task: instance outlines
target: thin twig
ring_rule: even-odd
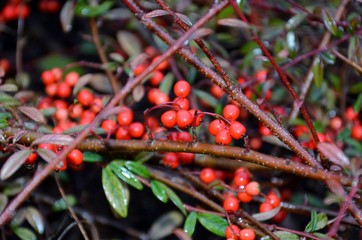
[[[362,73],[362,67],[356,63],[357,62],[352,61],[346,57],[336,50],[334,49],[331,50],[334,55],[352,67],[361,73]]]

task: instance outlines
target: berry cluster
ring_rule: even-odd
[[[30,9],[28,5],[23,3],[20,2],[22,1],[15,0],[11,0],[5,5],[0,14],[0,22],[4,21],[5,22],[15,20],[19,18],[26,18],[28,17],[30,13]]]
[[[227,240],[254,240],[256,236],[255,231],[249,228],[240,229],[237,225],[231,225],[227,227],[225,231],[225,235]]]

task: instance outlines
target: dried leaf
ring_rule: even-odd
[[[350,163],[348,158],[340,148],[333,143],[320,142],[317,146],[318,150],[332,162],[340,166],[345,167],[349,165]]]
[[[190,40],[199,39],[209,35],[213,33],[213,30],[209,28],[201,28],[197,30],[196,30],[194,34],[192,34],[192,36],[187,40]]]
[[[156,17],[169,15],[169,13],[167,11],[159,9],[155,10],[152,11],[146,14],[145,15],[146,18],[152,18]],[[187,25],[192,26],[192,22],[191,21],[186,15],[179,13],[175,13],[180,20],[187,24]]]
[[[47,143],[57,145],[68,145],[74,141],[74,140],[71,136],[60,134],[47,134],[49,135],[44,135],[36,139],[32,144],[32,146],[42,143]]]
[[[3,180],[4,180],[12,176],[22,165],[30,155],[32,152],[31,150],[25,149],[26,150],[21,150],[16,152],[8,158],[8,159],[2,167],[0,171],[0,179]]]
[[[63,6],[60,13],[60,20],[61,26],[64,32],[66,32],[66,33],[72,30],[72,23],[74,15],[74,10],[75,6],[72,0],[68,0]]]
[[[96,73],[98,74],[92,74],[91,78],[89,80],[89,85],[99,92],[108,93],[113,93],[113,90],[108,77],[104,74]]]
[[[143,85],[140,85],[136,86],[132,92],[133,99],[137,102],[141,101],[143,98],[145,94],[145,90]]]
[[[226,19],[221,19],[216,22],[220,25],[232,27],[235,27],[243,29],[250,29],[250,25],[241,20],[233,18],[224,18]]]
[[[44,124],[46,123],[46,119],[45,118],[39,109],[38,109],[34,107],[26,106],[21,106],[17,108],[20,111],[25,115],[34,121],[40,123],[40,124]]]

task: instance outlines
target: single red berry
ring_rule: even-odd
[[[260,184],[258,182],[254,181],[247,183],[245,190],[246,192],[247,193],[252,196],[256,196],[260,194]]]
[[[57,81],[58,81],[62,78],[63,72],[60,68],[54,68],[50,70],[53,74],[56,80]]]
[[[80,77],[78,73],[73,71],[71,72],[69,72],[65,77],[65,81],[69,86],[74,87],[78,81]]]
[[[179,97],[175,98],[173,102],[174,102],[175,109],[178,110],[188,110],[190,106],[190,103],[188,99],[186,98],[177,98]]]
[[[154,71],[153,74],[149,80],[150,84],[155,87],[159,86],[159,84],[163,81],[164,77],[164,74],[160,71]]]
[[[129,133],[132,138],[139,138],[143,136],[141,135],[143,135],[145,131],[145,127],[144,127],[143,123],[139,122],[135,122],[131,123],[128,129]]]
[[[58,171],[65,171],[67,168],[67,163],[66,159],[64,159],[60,161],[56,166],[55,170]]]
[[[231,143],[232,139],[232,138],[228,129],[224,129],[222,130],[216,134],[215,138],[215,142],[218,144],[223,145],[229,145]]]
[[[68,110],[63,108],[59,108],[61,109],[57,109],[54,115],[55,118],[60,121],[64,121],[68,120]]]
[[[283,221],[286,217],[287,216],[287,212],[286,211],[280,210],[271,220],[273,221],[271,222],[278,223],[284,222]]]
[[[2,11],[2,15],[5,21],[6,20],[13,20],[17,18],[18,16],[16,10],[16,6],[13,4],[9,4],[5,5],[5,6]]]
[[[353,107],[349,106],[351,107],[346,108],[345,113],[345,118],[350,121],[357,119],[359,115],[359,113],[354,111]]]
[[[250,148],[254,150],[257,150],[261,148],[263,143],[262,144],[262,140],[258,137],[253,137],[255,138],[251,138],[249,141]]]
[[[225,230],[225,237],[228,239],[238,240],[239,239],[239,235],[240,229],[237,225],[229,225],[231,226],[227,226]]]
[[[165,154],[163,158],[163,165],[169,167],[173,169],[177,168],[179,164],[179,160],[177,154],[173,152],[169,152]]]
[[[49,150],[55,152],[56,150],[56,149],[55,145],[46,143],[42,143],[38,144],[38,149],[44,149]]]
[[[259,128],[259,133],[263,136],[268,136],[272,135],[272,131],[264,125],[260,125]]]
[[[237,119],[239,117],[240,113],[240,108],[237,106],[233,104],[227,104],[223,109],[223,116],[227,119],[231,121],[233,121]]]
[[[225,198],[223,205],[224,210],[227,212],[236,212],[239,208],[239,201],[236,197],[232,196],[229,196]]]
[[[253,198],[254,197],[245,192],[238,192],[238,197],[240,201],[244,203],[248,203],[248,202],[252,201]]]
[[[161,91],[160,90],[157,94],[156,98],[155,99],[155,103],[153,104],[157,105],[160,105],[170,101],[170,100],[169,96],[165,93]]]
[[[94,119],[96,115],[95,113],[89,110],[84,110],[81,116],[81,118],[79,124],[87,124],[91,123]]]
[[[192,142],[192,135],[188,132],[178,132],[177,135],[177,141],[186,142]]]
[[[337,117],[332,118],[329,123],[329,125],[332,129],[337,131],[341,129],[343,125],[343,121],[340,117],[336,116]]]
[[[75,104],[71,105],[68,109],[69,116],[74,119],[79,118],[80,118],[83,112],[83,108],[78,104]]]
[[[254,76],[257,82],[263,82],[267,79],[267,75],[268,71],[266,70],[261,70],[257,71],[254,75]]]
[[[270,211],[274,208],[273,207],[269,202],[266,202],[262,203],[259,207],[259,212],[263,213],[264,212]]]
[[[193,121],[192,125],[193,127],[197,127],[200,126],[203,121],[204,115],[205,114],[201,111],[196,109],[190,109],[188,110],[193,117],[194,120]]]
[[[38,156],[37,153],[33,152],[32,152],[27,159],[26,158],[25,164],[30,165],[34,164]]]
[[[194,153],[180,152],[178,154],[178,158],[182,164],[187,165],[191,164],[194,161],[195,155]]]
[[[92,92],[86,89],[82,89],[82,91],[81,89],[77,96],[78,101],[84,106],[89,106],[92,102],[94,98],[94,96]]]
[[[351,137],[358,141],[361,141],[362,139],[362,124],[357,123],[355,124],[354,124],[351,130]]]
[[[25,4],[18,4],[20,5],[16,5],[15,10],[17,17],[26,18],[29,16],[30,10],[29,6]]]
[[[239,238],[241,240],[254,240],[256,236],[254,230],[247,228],[243,229],[242,229],[239,234],[240,235]]]
[[[269,192],[266,199],[266,203],[267,202],[271,204],[273,208],[275,208],[279,206],[281,202],[280,197],[275,194],[274,192],[270,192],[270,194]]]
[[[184,128],[191,125],[193,121],[193,117],[190,112],[189,112],[186,110],[178,110],[176,114],[176,122],[178,127],[183,128]]]
[[[122,127],[122,126],[118,128],[115,134],[116,139],[121,140],[127,140],[131,139],[131,136],[129,134],[128,127]]]
[[[62,82],[58,84],[57,91],[57,96],[61,98],[66,98],[70,96],[72,92],[71,87],[67,82]]]
[[[117,116],[117,119],[120,126],[129,126],[132,122],[134,117],[134,113],[133,112],[130,108],[123,106],[122,106],[120,111]]]
[[[47,3],[46,4],[45,8],[46,8],[45,12],[51,13],[55,13],[58,12],[61,6],[59,2],[56,0],[48,0],[43,2]]]
[[[46,94],[51,97],[53,97],[57,94],[58,84],[56,83],[51,83],[47,85],[46,84],[45,90]]]
[[[214,119],[216,120],[211,121],[208,127],[208,130],[211,135],[216,136],[221,130],[225,129],[226,125],[224,121],[218,119]]]
[[[137,76],[143,72],[147,67],[147,65],[145,64],[141,64],[137,66],[136,66],[133,71],[134,75]]]
[[[67,155],[66,159],[69,164],[76,165],[76,166],[81,164],[83,161],[83,154],[80,150],[76,149],[74,149]]]
[[[210,93],[216,98],[219,99],[225,94],[223,90],[218,86],[214,84],[213,84],[210,89]]]
[[[191,87],[189,83],[187,81],[183,80],[178,80],[174,86],[174,92],[177,97],[179,97],[184,98],[188,96],[191,91]]]
[[[239,171],[240,172],[236,172],[233,179],[235,185],[239,187],[240,186],[245,186],[249,183],[250,179],[249,174],[247,172]]]
[[[168,60],[165,60],[161,62],[155,69],[159,71],[161,71],[166,70],[169,66]],[[153,58],[152,63],[156,61],[160,56],[157,56]]]
[[[67,109],[68,107],[68,103],[66,101],[58,99],[59,100],[55,100],[53,103],[54,107],[57,109]]]
[[[90,110],[95,113],[99,113],[103,108],[103,102],[101,98],[97,97],[98,98],[94,98],[90,106]]]
[[[230,124],[229,129],[230,133],[232,137],[232,138],[237,140],[241,138],[246,132],[246,129],[244,125],[237,121],[234,121]]]
[[[170,128],[174,127],[176,124],[176,111],[172,110],[169,110],[165,112],[161,115],[161,122],[165,127]]]
[[[55,83],[57,79],[56,78],[56,77],[51,70],[45,70],[47,71],[43,71],[41,75],[42,83],[43,81],[44,85],[48,85],[52,83]]]
[[[211,183],[211,182],[215,181],[216,177],[215,170],[210,168],[205,168],[201,170],[200,175],[200,177],[199,175],[201,181],[207,184]]]
[[[101,127],[106,133],[107,134],[113,133],[115,130],[117,125],[115,121],[108,119],[107,119],[102,122]]]

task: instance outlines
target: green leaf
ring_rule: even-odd
[[[53,206],[53,210],[56,211],[62,211],[67,209],[67,205],[68,204],[70,206],[74,206],[76,203],[76,198],[72,195],[66,195],[66,202],[65,201],[63,198],[60,199],[54,202]]]
[[[212,107],[216,107],[217,103],[218,105],[218,100],[210,94],[206,92],[201,90],[194,89],[192,90],[195,95],[199,98],[207,103]]]
[[[335,21],[328,11],[324,8],[322,10],[322,16],[324,24],[328,30],[332,35],[337,36],[338,32],[338,28]]]
[[[113,161],[106,167],[110,167],[111,170],[122,180],[133,187],[139,190],[141,190],[143,189],[143,185],[142,184],[131,171],[124,167],[124,161]]]
[[[107,167],[102,169],[102,183],[105,194],[108,201],[113,210],[122,217],[126,217],[128,213],[129,195],[127,187],[122,183],[112,171],[110,168]]]
[[[75,14],[79,16],[88,17],[96,17],[101,15],[105,13],[114,5],[114,1],[105,1],[100,4],[96,6],[91,6],[80,2],[76,5],[75,10]]]
[[[1,213],[6,206],[7,206],[8,202],[8,197],[4,194],[0,194],[0,211]]]
[[[19,227],[15,227],[17,228],[13,228],[13,232],[22,240],[36,240],[37,238],[35,234],[30,230],[27,228]]]
[[[306,13],[299,13],[295,15],[288,20],[286,25],[285,27],[287,31],[289,31],[296,28],[297,27],[303,22],[307,15]]]
[[[198,213],[197,218],[198,216],[198,220],[201,224],[203,226],[209,231],[220,237],[225,237],[225,232],[226,228],[228,225],[227,221],[219,216],[214,215],[209,213]]]
[[[358,82],[360,83],[357,83],[352,86],[351,87],[349,91],[354,94],[357,94],[362,92],[362,82]]]
[[[187,215],[187,212],[183,205],[183,203],[176,193],[170,188],[168,186],[164,185],[164,188],[168,197],[180,210],[184,215]]]
[[[29,223],[37,233],[42,234],[44,233],[45,228],[43,218],[40,212],[36,208],[32,207],[28,207],[25,211],[25,217]]]
[[[354,105],[353,106],[354,111],[356,112],[360,112],[360,111],[362,107],[362,94],[361,92],[358,96],[356,101]]]
[[[156,180],[152,180],[150,183],[151,187],[151,189],[154,195],[161,201],[165,203],[168,202],[168,199],[165,188],[163,187],[166,186],[162,183]]]
[[[306,232],[314,232],[324,228],[327,224],[328,223],[328,219],[325,213],[323,213],[317,214],[315,210],[312,210],[311,215],[311,220],[307,225],[305,229]]]
[[[299,240],[299,239],[298,235],[288,232],[284,231],[274,231],[276,232],[272,232],[281,240]],[[272,239],[268,236],[261,238],[261,240],[270,240]]]
[[[317,57],[313,63],[313,76],[316,87],[319,88],[321,87],[324,75],[324,68],[323,63],[320,58],[321,57]]]
[[[97,162],[101,162],[103,161],[103,157],[100,155],[96,153],[88,151],[84,151],[86,152],[83,152],[83,161],[86,162],[90,162],[92,163]]]
[[[185,221],[184,227],[184,231],[191,237],[193,234],[194,233],[197,221],[197,213],[195,212],[191,212],[187,217]]]
[[[132,161],[126,161],[125,166],[126,167],[132,172],[144,178],[150,178],[150,174],[147,168],[142,164],[138,162]]]
[[[20,103],[18,100],[7,94],[2,92],[0,92],[0,106],[7,107],[17,106],[21,104]]]
[[[173,85],[174,79],[174,75],[170,73],[169,73],[165,75],[163,80],[160,84],[159,88],[161,92],[168,94],[169,94]]]
[[[334,55],[327,51],[328,52],[322,52],[321,55],[324,62],[328,64],[333,64],[335,63],[335,59],[336,59],[335,55]]]

